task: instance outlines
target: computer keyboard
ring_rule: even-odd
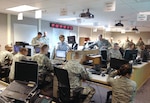
[[[11,100],[6,97],[2,96],[0,96],[0,103],[12,103]]]
[[[33,89],[28,86],[26,85],[28,84],[25,84],[17,82],[13,82],[10,87],[9,85],[7,88],[7,89],[11,91],[17,92],[23,94],[27,94]]]
[[[0,103],[6,103],[6,101],[2,98],[0,96]]]

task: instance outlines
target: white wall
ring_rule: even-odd
[[[5,14],[1,14],[0,12],[0,40],[1,50],[4,50],[4,47],[7,43],[7,15]]]
[[[21,24],[16,24],[15,22],[14,27],[14,42],[19,41],[27,42],[27,43],[31,44],[32,38],[34,38],[37,34],[37,27],[33,25]]]

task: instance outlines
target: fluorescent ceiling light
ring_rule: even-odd
[[[6,9],[7,10],[18,12],[22,12],[27,11],[39,9],[39,8],[26,5],[23,5],[19,6]]]
[[[68,21],[77,20],[77,18],[61,18],[56,20],[64,21]]]
[[[121,30],[121,34],[125,34],[127,32],[125,30]]]
[[[150,11],[146,12],[139,12],[139,14],[148,15],[150,15]]]

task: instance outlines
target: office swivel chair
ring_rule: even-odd
[[[107,61],[108,63],[107,58],[107,51],[106,50],[102,50],[101,53],[101,57],[102,55],[101,61],[102,63],[101,64],[102,68],[107,68]]]
[[[58,67],[54,67],[54,72],[58,80],[58,90],[59,98],[62,103],[81,103],[81,102],[85,97],[80,95],[82,90],[84,89],[82,87],[80,88],[75,89],[74,93],[73,91],[73,95],[71,98],[70,91],[70,85],[69,81],[68,74],[67,70],[56,68]]]
[[[111,103],[112,99],[109,97],[112,96],[112,91],[108,91],[107,94],[106,103]]]
[[[10,67],[8,66],[3,66],[5,67],[0,66],[0,79],[4,78],[5,80],[3,81],[8,82],[9,82],[9,78],[8,78],[10,70]]]

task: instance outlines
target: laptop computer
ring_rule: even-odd
[[[56,50],[55,55],[55,57],[53,61],[52,59],[52,64],[56,65],[60,65],[64,63],[66,60],[66,51],[62,50]]]
[[[16,62],[15,65],[15,70],[14,81],[8,85],[8,87],[3,91],[1,95],[4,96],[9,97],[7,98],[11,98],[21,101],[26,101],[30,94],[37,88],[38,80],[38,67],[37,63],[29,62]]]

